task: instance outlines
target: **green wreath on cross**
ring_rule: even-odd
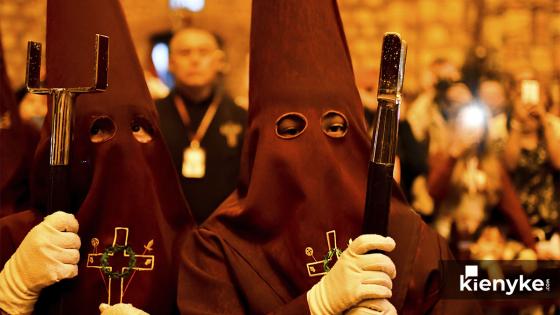
[[[328,265],[329,262],[333,257],[335,254],[338,258],[342,253],[342,252],[339,248],[335,247],[335,248],[330,249],[327,253],[323,261],[323,267],[325,272],[329,272],[331,268]]]
[[[110,278],[115,279],[126,278],[132,273],[133,269],[136,265],[136,254],[130,246],[120,245],[114,245],[116,246],[111,246],[105,249],[101,257],[101,266],[102,272]],[[123,252],[129,256],[128,266],[121,272],[115,271],[111,271],[112,268],[109,265],[108,261],[109,255],[111,255],[119,252]]]

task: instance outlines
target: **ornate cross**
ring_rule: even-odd
[[[334,264],[341,254],[341,250],[337,247],[336,234],[336,230],[332,230],[326,233],[326,238],[328,246],[328,251],[323,260],[318,261],[314,258],[313,254],[313,250],[310,246],[306,248],[306,255],[312,257],[315,261],[306,265],[307,267],[308,274],[310,277],[321,276],[326,274]]]
[[[237,147],[238,143],[238,136],[242,131],[242,126],[239,124],[229,121],[224,124],[220,126],[219,130],[222,135],[226,138],[226,140],[228,147],[233,148]]]
[[[130,278],[129,283],[136,271],[151,271],[154,267],[155,255],[136,254],[128,244],[128,235],[129,229],[125,227],[115,227],[113,244],[101,253],[97,253],[97,246],[100,242],[96,239],[91,240],[95,252],[88,254],[87,268],[92,268],[101,269],[102,273],[108,277],[107,289],[108,295],[108,299],[107,304],[111,305],[111,302],[122,303],[124,294],[126,290],[125,283],[125,278]],[[114,262],[110,265],[110,261],[115,260],[119,258],[128,260],[126,265],[119,265]],[[120,285],[118,289],[113,289],[113,279],[119,279]],[[145,247],[146,251],[151,251],[152,240]],[[120,256],[115,256],[120,253]]]

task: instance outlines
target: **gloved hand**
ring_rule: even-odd
[[[24,314],[31,313],[42,289],[63,279],[75,277],[78,272],[77,264],[79,260],[80,239],[77,234],[79,226],[78,222],[73,215],[59,211],[44,218],[43,222],[32,228],[21,243],[16,251],[6,263],[0,274],[0,309],[10,314]]]
[[[394,250],[395,244],[393,238],[369,234],[365,234],[355,239],[342,254],[331,270],[316,284],[307,292],[307,300],[312,315],[339,314],[364,300],[373,299],[386,299],[391,297],[392,281],[396,275],[396,269],[394,264],[388,256],[380,253],[366,254],[371,250],[380,250],[388,252]]]
[[[149,314],[137,308],[136,308],[130,304],[127,304],[121,303],[113,305],[110,305],[104,303],[100,304],[99,309],[102,315],[149,315]]]
[[[368,299],[370,300],[365,300],[361,302],[356,306],[352,307],[352,308],[343,314],[347,315],[397,315],[397,312],[394,306],[386,299]]]

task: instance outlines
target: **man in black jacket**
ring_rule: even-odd
[[[235,188],[238,176],[243,136],[246,125],[247,115],[245,110],[235,104],[231,97],[222,88],[220,82],[221,73],[224,67],[224,55],[219,38],[207,30],[195,28],[187,28],[176,32],[170,42],[170,62],[169,67],[175,78],[176,85],[168,96],[156,103],[162,132],[180,176],[182,187],[197,222],[202,223],[212,212]]]

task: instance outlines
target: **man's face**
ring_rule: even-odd
[[[472,95],[470,91],[466,85],[462,83],[454,83],[447,91],[446,95],[448,100],[451,104],[451,106],[456,106],[460,107],[469,103],[472,101]]]
[[[486,104],[493,113],[497,113],[501,112],[505,110],[506,102],[506,97],[504,88],[500,82],[494,81],[485,81],[480,84],[479,91],[479,95],[482,102]]]
[[[178,84],[182,86],[199,88],[208,86],[212,84],[216,78],[217,74],[222,70],[224,54],[219,48],[213,35],[207,31],[194,29],[179,31],[171,41],[170,50],[170,71],[173,73]]]

